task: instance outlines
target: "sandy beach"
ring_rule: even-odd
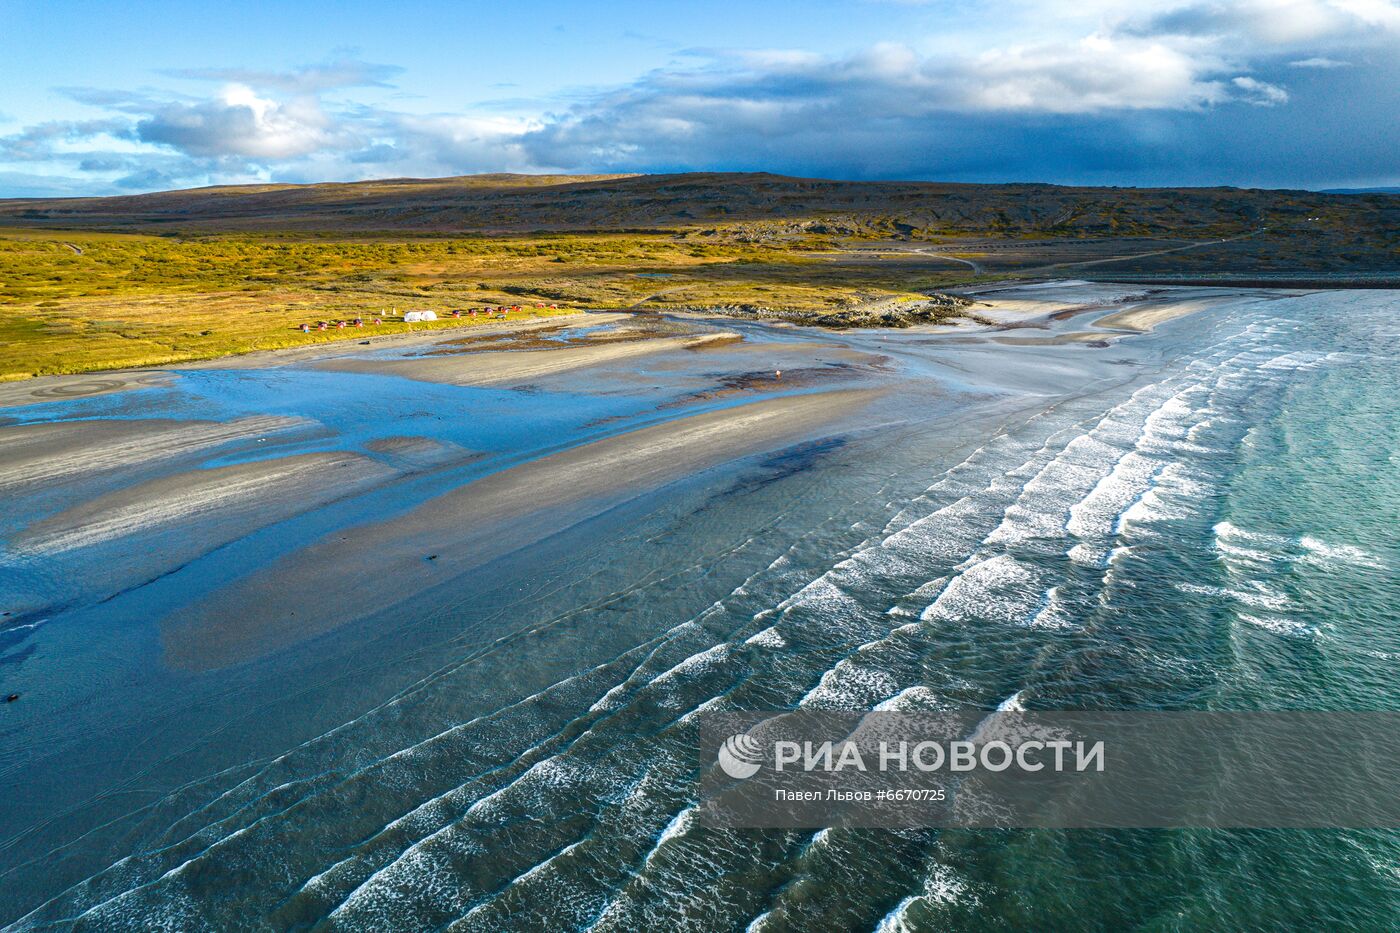
[[[183,534],[202,519],[219,516],[221,536],[229,540],[263,525],[398,474],[396,470],[365,457],[341,452],[299,455],[184,472],[103,495],[34,524],[12,539],[12,547],[21,552],[52,555],[125,537],[155,534],[187,542]],[[196,545],[205,550],[219,542],[217,538]]]
[[[267,656],[394,605],[635,497],[715,467],[862,424],[858,414],[901,379],[891,331],[848,332],[711,318],[609,312],[382,337],[246,355],[169,369],[49,378],[0,386],[0,401],[20,417],[0,428],[0,486],[19,503],[0,527],[0,556],[16,573],[5,608],[16,619],[40,619],[64,606],[96,605],[175,574],[202,578],[189,597],[160,613],[162,657],[175,668],[207,671]],[[1002,288],[977,297],[981,310],[1008,329],[957,328],[953,339],[1021,345],[1103,342],[1205,309],[1235,293],[1195,289],[1154,293],[1068,282]],[[26,405],[55,413],[25,419]]]
[[[1092,324],[1098,328],[1146,333],[1163,323],[1200,312],[1209,308],[1218,302],[1242,296],[1240,292],[1226,292],[1221,294],[1193,299],[1148,300],[1095,319]]]
[[[410,351],[457,339],[483,340],[504,335],[512,335],[586,323],[590,325],[610,325],[630,319],[631,314],[583,311],[571,313],[559,313],[543,318],[515,320],[498,323],[477,323],[447,328],[438,327],[379,334],[373,329],[357,329],[356,339],[336,339],[295,348],[257,351],[231,356],[182,364],[179,368],[190,370],[260,369],[305,364],[321,360],[359,356],[369,350]]]
[[[0,427],[0,489],[26,485],[49,484],[178,457],[237,442],[258,442],[287,431],[308,427],[310,422],[275,416],[256,416],[225,423],[163,420],[120,420],[47,422]]]
[[[765,451],[840,423],[875,398],[874,390],[849,390],[778,398],[684,418],[577,447],[494,474],[432,500],[401,517],[335,534],[171,616],[162,626],[168,663],[184,668],[203,669],[245,661],[386,608],[558,530],[580,519],[580,510],[601,511],[673,479],[688,476],[728,460]]]
[[[46,376],[0,383],[0,409],[46,402],[90,397],[142,388],[168,385],[171,377],[166,373],[158,371],[131,371],[116,373],[103,373],[79,376]]]
[[[517,383],[588,367],[677,350],[695,350],[733,340],[735,335],[726,331],[679,337],[643,337],[630,341],[621,340],[594,346],[477,354],[447,354],[431,358],[397,359],[369,359],[341,358],[322,361],[314,364],[317,368],[347,372],[384,374],[446,384],[486,386]]]
[[[60,605],[97,604],[189,567],[212,572],[206,594],[164,616],[160,634],[166,664],[204,671],[263,657],[385,608],[626,501],[709,469],[840,429],[884,391],[887,357],[828,340],[753,340],[703,320],[601,312],[461,331],[456,329],[247,355],[164,370],[52,378],[5,387],[14,412],[37,403],[83,405],[68,417],[0,425],[0,488],[33,497],[34,508],[17,510],[3,529],[3,558],[20,572],[6,608],[22,617],[38,617]],[[205,418],[133,417],[206,391]],[[227,579],[220,551],[249,549],[246,568]],[[325,511],[345,510],[329,535],[307,532]],[[263,553],[252,540],[282,541],[281,526],[304,538]],[[569,393],[557,403],[537,394],[539,383]]]
[[[1003,339],[1024,344],[1048,341],[1060,343],[1092,343],[1116,340],[1124,334],[1147,333],[1162,324],[1231,302],[1272,294],[1281,297],[1296,295],[1297,291],[1191,286],[1168,286],[1150,287],[1067,280],[1050,282],[990,286],[965,291],[975,302],[972,311],[1002,330],[1042,329],[1049,323],[1075,319],[1086,329],[1059,332],[1044,338],[1020,334]]]

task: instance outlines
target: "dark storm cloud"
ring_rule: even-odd
[[[1064,182],[1294,184],[1333,178],[1376,178],[1396,175],[1400,128],[1388,115],[1399,102],[1400,72],[1395,66],[1291,71],[1279,61],[1219,84],[1183,81],[1162,89],[1181,93],[1178,106],[1070,107],[1096,93],[1093,82],[1049,81],[1062,113],[1015,107],[973,109],[946,84],[927,89],[914,80],[852,81],[787,74],[767,82],[746,74],[732,80],[677,81],[674,76],[658,76],[563,115],[525,136],[525,149],[536,161],[604,170],[762,169],[809,175],[980,180],[1038,179]]]

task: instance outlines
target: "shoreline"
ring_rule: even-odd
[[[525,350],[488,350],[476,353],[448,353],[435,357],[420,356],[406,359],[348,359],[334,358],[310,363],[312,368],[340,372],[398,376],[419,381],[461,386],[501,386],[520,380],[553,376],[579,369],[674,350],[700,350],[710,345],[733,341],[739,335],[722,331],[716,333],[669,337],[642,337],[591,346]]]
[[[1146,333],[1160,325],[1228,301],[1255,296],[1307,293],[1276,287],[1142,285],[1073,279],[1023,283],[1009,280],[958,289],[961,306],[954,321],[840,328],[761,315],[748,318],[726,311],[583,310],[494,324],[458,325],[411,332],[369,334],[293,347],[253,351],[168,365],[0,380],[0,410],[172,385],[180,371],[237,371],[302,365],[333,372],[378,374],[448,385],[497,387],[677,349],[705,350],[743,339],[724,325],[758,325],[775,329],[798,329],[815,334],[905,332],[938,337],[981,337],[1000,333],[1002,342],[1105,345],[1123,337]],[[579,326],[610,328],[664,320],[700,323],[719,329],[678,334],[656,333],[545,348],[541,344],[519,348],[485,346],[460,352],[446,348],[453,344]],[[1084,329],[1043,336],[1007,334],[1019,330],[1049,329],[1052,322],[1097,313]],[[440,345],[437,351],[416,355],[406,352]]]
[[[323,369],[304,357],[265,372],[219,366],[119,400],[77,398],[20,415],[54,424],[0,426],[0,442],[32,435],[54,465],[9,454],[18,490],[3,522],[13,639],[11,761],[46,780],[17,786],[10,878],[68,915],[83,910],[81,881],[130,856],[132,827],[182,825],[214,799],[242,805],[222,841],[197,840],[212,869],[246,870],[251,844],[306,858],[299,879],[331,868],[316,852],[339,851],[382,825],[355,826],[367,799],[385,803],[384,825],[461,781],[477,750],[522,771],[553,756],[580,769],[532,772],[524,787],[539,778],[594,773],[600,759],[569,756],[608,747],[619,727],[663,730],[740,684],[736,700],[863,704],[934,697],[990,707],[1072,671],[1093,625],[1068,632],[1068,595],[1097,607],[1116,569],[1022,559],[1043,537],[1058,556],[1077,542],[1108,555],[1119,521],[1160,474],[1136,468],[1207,412],[1173,400],[1205,392],[1192,361],[1238,361],[1221,378],[1267,387],[1284,377],[1244,351],[1274,332],[1237,326],[1236,314],[1307,318],[1308,305],[1264,293],[1236,308],[1227,289],[1139,296],[1143,289],[1068,284],[983,295],[1026,304],[1015,321],[977,328],[843,331],[730,321],[742,342],[614,359],[527,385],[485,388]],[[413,346],[345,347],[374,360],[487,369],[628,346],[725,325],[617,316],[610,325],[455,342],[445,333]],[[133,882],[157,893],[190,853],[154,848]],[[1094,320],[1122,314],[1115,349],[1102,353],[1070,345]],[[952,652],[933,679],[922,640],[937,637]],[[564,740],[535,754],[523,740],[535,731]],[[645,852],[675,813],[635,835]],[[250,413],[306,421],[236,425]],[[1122,524],[1153,533],[1149,515]],[[142,749],[137,775],[124,755]],[[1037,659],[1060,650],[1047,674]]]
[[[768,452],[839,425],[883,395],[882,389],[844,389],[771,398],[678,418],[568,448],[493,473],[439,495],[401,514],[346,529],[285,555],[177,610],[160,623],[165,662],[182,670],[212,670],[248,661],[393,607],[480,566],[672,482],[752,455]],[[319,594],[313,604],[305,599],[307,592]]]
[[[1100,347],[1126,337],[1146,334],[1169,322],[1241,300],[1293,297],[1307,292],[1280,289],[1168,286],[1141,287],[1077,279],[1066,279],[1024,284],[997,284],[967,289],[962,293],[973,300],[974,311],[990,322],[977,329],[1000,334],[999,342],[1022,345],[1075,343]],[[1015,333],[1027,330],[1053,330],[1056,323],[1083,318],[1083,328],[1039,336]]]
[[[182,370],[223,370],[268,368],[365,352],[365,344],[372,350],[428,344],[460,336],[459,331],[468,330],[473,335],[486,336],[527,331],[614,313],[619,320],[627,313],[578,311],[545,318],[535,318],[500,324],[457,325],[421,331],[366,335],[357,340],[346,338],[313,343],[295,347],[251,350],[241,353],[195,359],[185,362],[149,366],[91,370],[73,373],[36,375],[0,380],[0,409],[101,395],[155,386],[168,386],[173,380],[172,374]]]
[[[133,366],[101,367],[58,373],[11,373],[0,375],[0,392],[9,384],[30,384],[37,380],[59,380],[85,376],[164,371],[202,367],[227,360],[237,360],[252,356],[315,352],[324,348],[418,338],[432,339],[436,335],[464,330],[487,333],[503,327],[545,326],[559,320],[598,312],[580,309],[548,315],[537,315],[496,324],[478,322],[471,318],[441,318],[434,322],[418,322],[425,329],[386,333],[358,328],[346,328],[343,335],[336,331],[335,336],[282,347],[265,348],[253,347],[245,350],[209,355],[196,354],[180,359]],[[405,324],[400,319],[386,323]]]
[[[821,331],[908,330],[924,333],[974,334],[1005,325],[1020,326],[1037,315],[1013,314],[1012,319],[987,321],[981,309],[987,306],[986,296],[1060,288],[1071,282],[1083,288],[1144,287],[1156,292],[1170,289],[1244,292],[1280,290],[1299,291],[1333,288],[1373,288],[1400,287],[1400,281],[1362,284],[1309,279],[1228,281],[1224,280],[1158,280],[1148,278],[1007,280],[950,289],[947,294],[913,304],[937,307],[940,319],[920,320],[896,313],[898,303],[883,303],[858,323],[822,323],[821,317],[832,318],[835,312],[771,312],[759,308],[748,314],[726,306],[664,310],[628,308],[584,309],[493,324],[466,321],[415,331],[391,333],[357,332],[295,346],[253,350],[136,367],[98,368],[68,373],[19,375],[0,378],[0,409],[65,399],[99,395],[168,383],[172,371],[187,370],[271,368],[295,363],[331,360],[361,353],[425,345],[461,337],[464,332],[472,337],[517,333],[580,322],[607,324],[637,317],[651,317],[767,324],[779,327],[798,327]],[[1188,312],[1166,315],[1105,315],[1099,326],[1142,332],[1139,327],[1150,320],[1152,326]],[[1005,299],[993,298],[991,305],[1003,310]],[[956,308],[943,299],[959,299]],[[887,312],[888,320],[881,321],[878,312]],[[453,382],[438,377],[427,381]]]

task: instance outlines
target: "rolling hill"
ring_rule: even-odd
[[[1087,188],[1034,184],[977,185],[918,182],[850,182],[755,174],[692,173],[675,175],[569,176],[482,175],[435,179],[402,179],[334,184],[226,186],[114,197],[0,200],[0,225],[76,229],[202,232],[220,231],[449,234],[542,231],[704,230],[712,227],[742,234],[931,237],[943,235],[1100,237],[1109,236],[1225,236],[1265,227],[1303,234],[1344,230],[1354,239],[1393,241],[1400,226],[1400,197],[1387,194],[1333,195],[1304,191],[1221,188]]]
[[[516,304],[661,311],[720,310],[726,313],[793,313],[826,320],[879,308],[924,308],[949,288],[1009,278],[1096,278],[1149,283],[1192,282],[1305,286],[1400,286],[1400,196],[1227,188],[1160,189],[837,181],[756,174],[697,173],[674,175],[541,176],[493,175],[330,184],[229,186],[114,197],[0,200],[0,379],[164,363],[354,336],[345,330],[302,332],[307,322],[375,316],[395,308],[465,308]]]

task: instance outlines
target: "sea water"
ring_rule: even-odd
[[[63,773],[52,751],[0,736],[12,786],[0,872],[0,915],[17,929],[800,929],[1388,929],[1400,913],[1400,833],[1389,831],[717,831],[695,825],[694,720],[701,710],[960,708],[1239,710],[1400,708],[1400,486],[1396,293],[1355,291],[1249,297],[1106,348],[947,341],[907,334],[850,334],[850,346],[885,354],[904,388],[865,426],[673,484],[378,617],[257,665],[177,680],[132,668],[129,676],[170,698],[157,716],[118,696],[104,709],[71,709],[68,727],[90,736],[61,746],[66,768],[112,771],[100,796],[28,790]],[[139,614],[88,615],[69,629],[108,647],[141,651]],[[53,680],[84,675],[55,638],[28,662]],[[106,633],[115,617],[133,627],[125,642]]]

